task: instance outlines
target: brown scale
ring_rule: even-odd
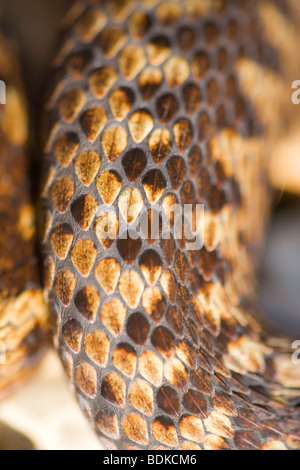
[[[290,401],[297,396],[300,379],[296,380],[295,390],[284,387],[293,371],[281,346],[271,347],[264,329],[257,320],[253,255],[261,243],[270,201],[267,185],[266,169],[270,145],[276,144],[282,118],[286,113],[286,86],[281,71],[284,66],[291,77],[298,65],[294,42],[296,4],[293,0],[269,1],[184,0],[174,1],[152,0],[105,0],[85,3],[85,9],[75,21],[67,50],[64,46],[56,61],[65,78],[49,99],[51,114],[58,118],[48,137],[46,152],[49,168],[44,191],[45,221],[45,282],[56,326],[55,336],[61,356],[84,410],[106,447],[124,449],[275,449],[300,448],[299,413]],[[194,231],[204,239],[204,247],[188,249],[189,240],[182,236],[173,205],[191,204]],[[132,239],[124,239],[123,234],[134,230],[139,219],[155,220],[155,203],[159,206],[172,236],[166,239],[160,218],[157,238],[147,232]],[[270,24],[288,25],[287,41],[277,41]],[[204,203],[205,215],[202,225],[196,215],[196,205]],[[272,107],[275,88],[276,108]]]
[[[29,182],[29,163],[26,148],[28,141],[28,119],[25,102],[19,77],[19,67],[11,46],[0,33],[0,61],[1,77],[6,86],[6,104],[0,104],[0,214],[1,220],[0,245],[0,396],[5,395],[13,387],[27,377],[39,362],[47,345],[48,319],[47,308],[44,302],[40,280],[38,262],[36,254],[36,237],[33,205],[31,201]]]

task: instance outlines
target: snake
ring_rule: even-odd
[[[53,340],[81,409],[106,449],[128,450],[288,450],[300,448],[300,375],[290,356],[290,341],[274,333],[265,323],[256,292],[259,262],[273,198],[268,172],[274,149],[297,117],[288,92],[299,68],[296,33],[300,18],[298,1],[291,0],[82,0],[75,3],[63,23],[61,45],[52,65],[51,78],[45,98],[43,132],[44,149],[39,232],[44,268],[44,297],[50,308]],[[9,221],[16,214],[7,211]]]
[[[48,331],[48,315],[42,288],[36,245],[35,212],[30,188],[28,151],[29,123],[26,102],[23,89],[20,68],[13,44],[1,32],[0,37],[0,60],[1,80],[5,85],[5,104],[0,104],[0,214],[1,222],[0,245],[0,365],[0,398],[8,395],[12,389],[21,384],[33,371],[41,359],[46,348]]]

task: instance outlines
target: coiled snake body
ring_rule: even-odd
[[[5,84],[6,104],[0,105],[0,216],[1,220],[0,243],[0,396],[6,395],[9,390],[24,379],[35,367],[43,354],[46,343],[45,339],[48,331],[48,320],[47,311],[43,298],[43,292],[41,287],[36,250],[34,210],[30,195],[30,187],[28,183],[28,156],[26,152],[26,148],[28,141],[28,127],[27,108],[23,94],[18,64],[14,55],[12,47],[0,33],[0,61],[1,79]]]
[[[156,0],[80,2],[68,18],[70,31],[55,61],[54,85],[47,101],[45,172],[43,183],[43,227],[41,235],[44,247],[46,296],[51,305],[56,344],[82,409],[107,447],[123,449],[256,449],[287,449],[300,447],[299,411],[297,401],[300,379],[294,371],[284,340],[271,339],[257,317],[258,308],[255,293],[256,266],[270,204],[267,169],[272,150],[283,130],[280,122],[290,120],[290,98],[285,85],[297,70],[299,60],[293,54],[296,44],[297,1]],[[205,241],[202,248],[187,249],[188,240],[180,235],[171,209],[175,204],[192,206],[193,231]],[[132,238],[122,236],[140,219],[151,221],[155,218],[155,211],[161,212],[157,239],[148,232]],[[205,206],[204,223],[200,224],[195,207],[201,203]],[[164,237],[165,221],[172,236]]]

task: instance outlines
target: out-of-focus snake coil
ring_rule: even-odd
[[[0,105],[0,218],[1,222],[0,233],[0,397],[25,378],[39,361],[45,348],[46,343],[45,339],[48,331],[48,316],[40,280],[36,251],[36,241],[34,211],[30,195],[28,156],[26,150],[28,138],[28,126],[27,107],[23,95],[19,67],[11,46],[0,34],[0,60],[1,98],[5,98],[6,103]]]
[[[70,30],[55,61],[54,83],[47,101],[47,131],[43,188],[43,238],[45,257],[45,283],[55,325],[55,341],[83,411],[107,447],[123,449],[275,449],[300,448],[299,393],[300,375],[293,365],[284,340],[270,338],[259,320],[255,290],[256,268],[270,204],[267,165],[275,145],[291,115],[290,84],[299,69],[296,28],[299,19],[298,2],[290,0],[186,0],[170,1],[148,0],[79,1],[66,20]],[[204,240],[204,247],[190,249],[190,240],[180,236],[171,207],[192,205],[193,230]],[[123,236],[139,220],[153,220],[159,211],[158,239],[148,232],[132,238]],[[204,218],[197,217],[197,204],[205,204]],[[164,235],[165,226],[172,231],[170,238]]]

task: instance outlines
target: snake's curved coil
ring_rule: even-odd
[[[82,408],[103,441],[111,448],[192,449],[275,449],[296,448],[300,446],[299,411],[291,401],[299,394],[291,389],[300,385],[283,347],[267,346],[264,329],[257,320],[254,259],[258,254],[270,202],[266,171],[270,145],[275,145],[282,118],[287,115],[285,79],[296,64],[287,53],[295,47],[293,40],[296,2],[198,0],[172,1],[146,0],[81,2],[71,15],[74,24],[56,60],[55,85],[47,103],[49,114],[45,162],[46,176],[43,192],[44,216],[45,280],[55,325],[55,341]],[[187,249],[187,239],[180,237],[170,209],[175,204],[192,206],[194,230],[205,239],[203,248]],[[154,219],[153,204],[173,233],[168,239],[161,230],[157,240],[147,233],[135,239],[124,238],[124,220],[131,228],[139,217]],[[199,222],[195,208],[200,202],[205,205],[204,229]],[[280,32],[284,26],[286,36],[283,42]]]

